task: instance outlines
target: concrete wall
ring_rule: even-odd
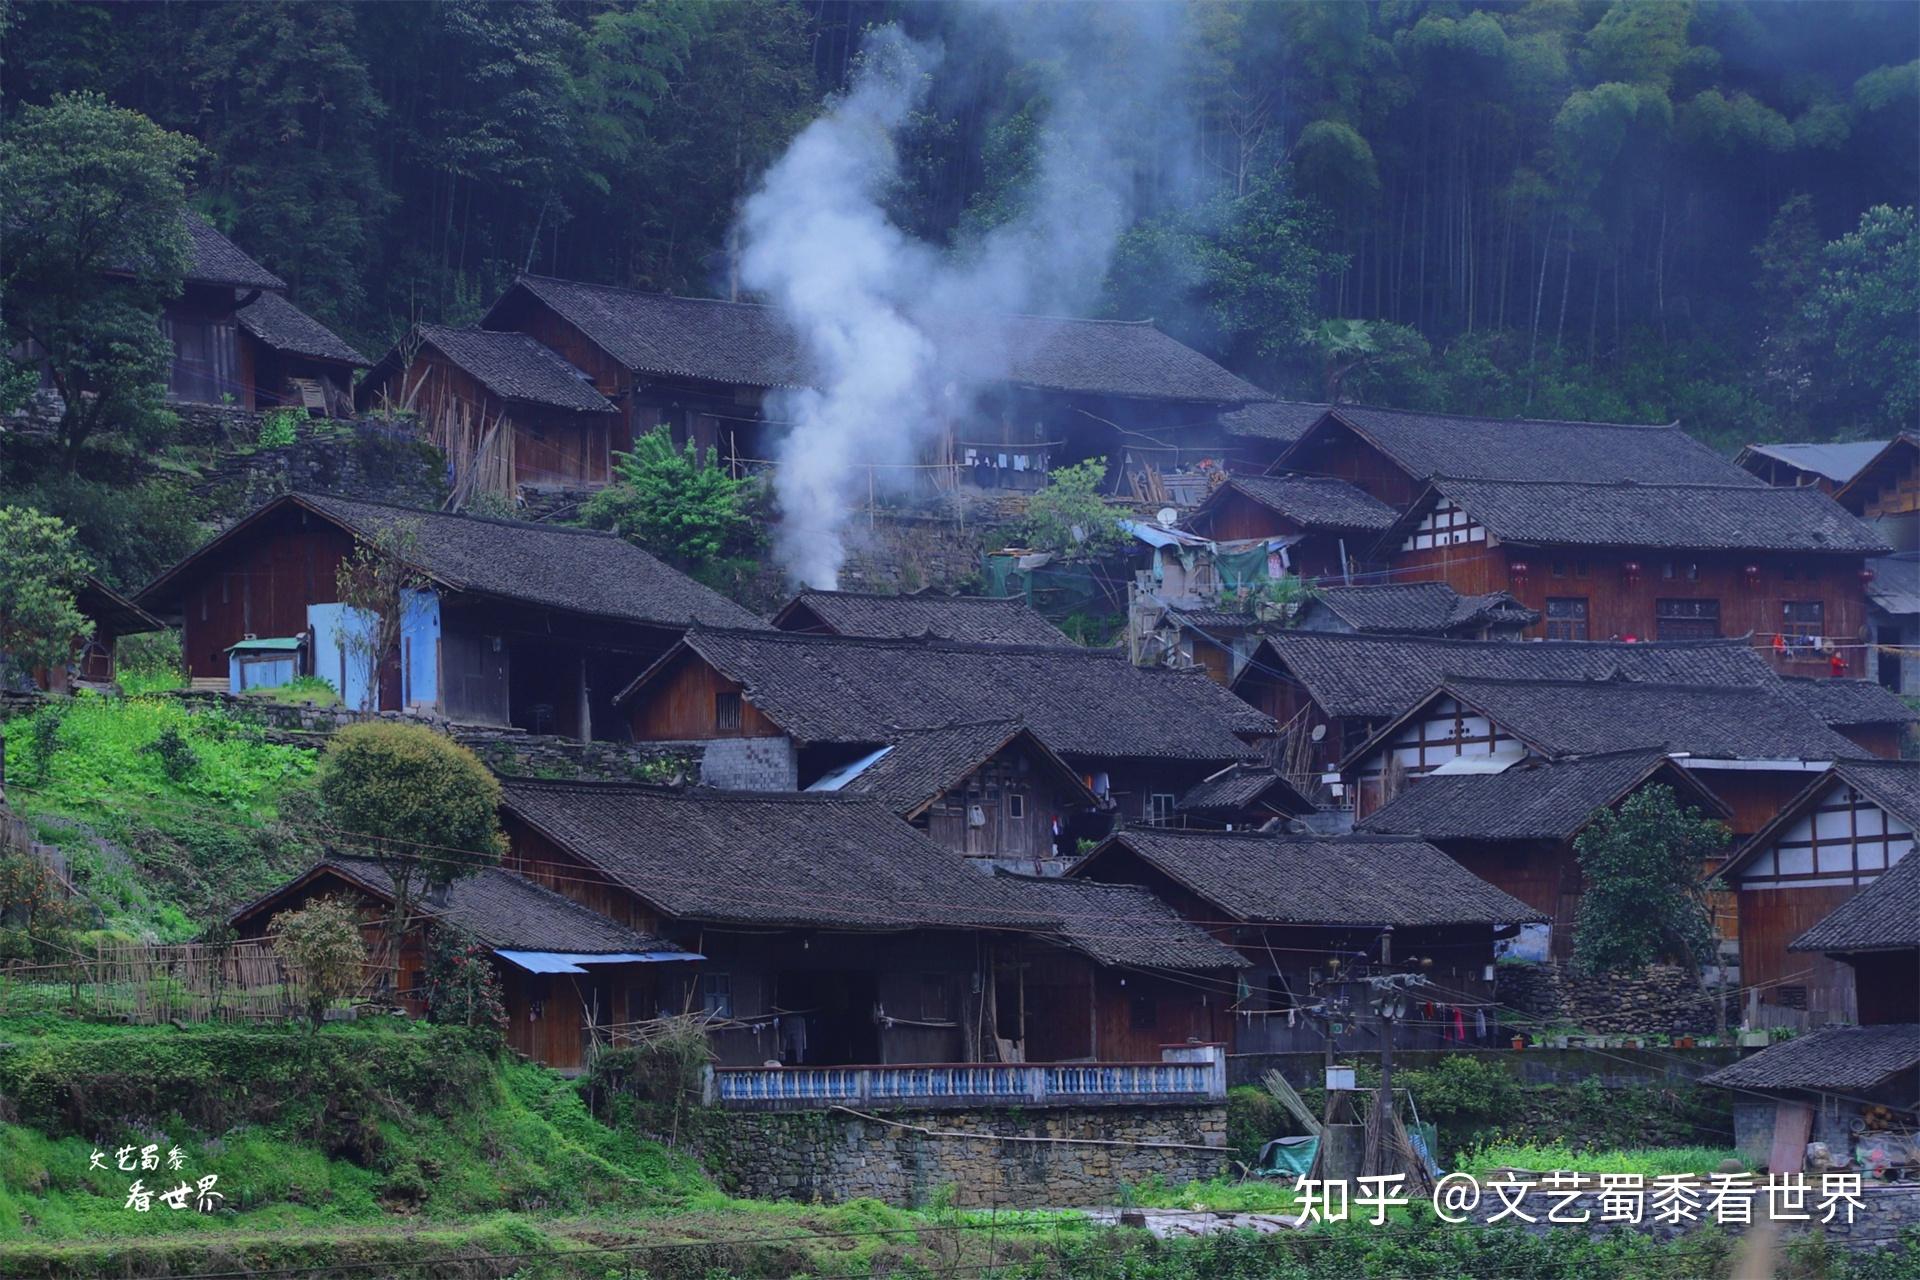
[[[702,1127],[705,1159],[722,1185],[742,1196],[828,1202],[868,1196],[899,1206],[924,1206],[943,1194],[965,1207],[1062,1207],[1119,1205],[1125,1189],[1155,1176],[1171,1186],[1211,1178],[1228,1170],[1223,1104],[1200,1104],[890,1112],[872,1119],[840,1111],[784,1113],[710,1113]]]

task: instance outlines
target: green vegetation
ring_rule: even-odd
[[[10,668],[25,676],[37,668],[65,667],[78,643],[90,636],[93,627],[76,605],[75,592],[83,585],[87,565],[76,549],[74,532],[61,521],[29,508],[0,506],[0,689],[8,685]]]
[[[358,915],[350,903],[323,897],[300,909],[276,913],[270,924],[269,934],[275,952],[296,976],[304,995],[309,1030],[317,1034],[326,1010],[357,992],[369,954],[360,929]]]
[[[1297,1211],[1299,1197],[1292,1191],[1292,1178],[1248,1179],[1222,1177],[1203,1182],[1195,1181],[1172,1188],[1157,1178],[1133,1187],[1125,1198],[1130,1206],[1192,1210],[1201,1209],[1218,1212],[1240,1212],[1289,1214]]]
[[[1093,558],[1125,548],[1130,537],[1121,526],[1121,512],[1108,504],[1099,491],[1107,472],[1106,458],[1093,458],[1077,464],[1052,470],[1046,486],[1030,496],[1020,533],[1027,547],[1077,559]]]
[[[1678,803],[1671,786],[1642,787],[1616,809],[1600,811],[1574,844],[1586,888],[1579,902],[1574,963],[1589,972],[1636,972],[1657,961],[1675,956],[1697,973],[1710,955],[1715,939],[1709,894],[1713,884],[1702,880],[1703,869],[1724,851],[1729,837],[1726,826]]]
[[[616,454],[614,483],[594,495],[581,510],[581,522],[592,528],[609,530],[716,586],[724,586],[726,575],[745,571],[762,540],[758,486],[750,479],[736,478],[717,464],[717,454],[710,449],[704,462],[691,441],[677,448],[667,427],[658,427],[637,439],[632,452]]]
[[[334,707],[342,704],[342,700],[331,682],[323,677],[313,676],[298,676],[285,685],[248,691],[246,697],[274,703],[291,705],[306,704],[318,707]]]
[[[1678,1174],[1707,1174],[1717,1171],[1723,1162],[1731,1159],[1750,1171],[1752,1164],[1733,1150],[1707,1147],[1679,1147],[1576,1151],[1567,1146],[1548,1144],[1493,1144],[1475,1151],[1461,1160],[1460,1170],[1480,1177],[1509,1168],[1541,1172],[1560,1170],[1588,1173],[1621,1173],[1651,1176]]]
[[[185,941],[209,919],[277,884],[310,857],[310,802],[303,784],[315,768],[312,751],[267,742],[260,727],[213,709],[197,709],[166,697],[107,698],[90,695],[44,707],[4,726],[10,804],[34,822],[40,839],[65,849],[77,884],[116,932],[163,941]]]

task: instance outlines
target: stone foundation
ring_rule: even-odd
[[[1538,1018],[1595,1032],[1659,1034],[1713,1034],[1716,1023],[1714,999],[1702,993],[1693,976],[1678,966],[1654,965],[1638,976],[1604,975],[1586,976],[1559,962],[1527,965],[1503,964],[1497,967],[1496,1001]],[[1737,1024],[1739,1009],[1729,1008],[1729,1019]]]
[[[707,1112],[701,1126],[705,1160],[722,1185],[740,1196],[828,1203],[866,1196],[902,1207],[924,1206],[940,1198],[962,1207],[1071,1207],[1121,1204],[1126,1189],[1154,1177],[1175,1186],[1220,1175],[1228,1169],[1224,1104],[1207,1103],[888,1112],[872,1119],[844,1111],[773,1113]]]

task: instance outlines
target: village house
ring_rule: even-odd
[[[1291,625],[1297,630],[1416,635],[1465,640],[1514,640],[1541,618],[1505,591],[1463,596],[1446,583],[1416,582],[1349,586],[1320,586],[1300,607]]]
[[[1859,750],[1777,686],[1685,685],[1615,677],[1582,680],[1537,680],[1450,676],[1353,751],[1339,766],[1344,785],[1351,791],[1357,823],[1436,770],[1495,772],[1529,759],[1552,761],[1636,749],[1660,750],[1673,757],[1725,806],[1732,832],[1745,836],[1759,829],[1816,774]]]
[[[1920,1162],[1920,1005],[1920,857],[1905,857],[1789,944],[1795,955],[1816,954],[1853,971],[1859,1024],[1826,1026],[1778,1043],[1704,1078],[1703,1083],[1732,1090],[1736,1144],[1748,1158],[1765,1161],[1772,1172],[1792,1172],[1804,1167],[1810,1141],[1824,1143],[1832,1162],[1877,1177],[1887,1166]]]
[[[415,414],[429,441],[447,455],[459,496],[490,492],[512,500],[523,490],[589,491],[610,483],[613,451],[632,448],[616,407],[595,389],[584,373],[527,335],[420,324],[371,369],[355,393],[361,409]]]
[[[93,625],[88,641],[75,646],[71,661],[55,670],[37,669],[31,672],[10,671],[0,661],[0,674],[23,684],[57,694],[71,693],[84,686],[105,687],[115,682],[117,642],[121,637],[161,630],[164,624],[96,577],[88,575],[73,595],[78,611]]]
[[[1062,645],[1072,641],[1023,600],[1015,598],[938,595],[927,592],[886,594],[808,589],[795,594],[771,619],[771,626],[784,631],[810,634],[904,638],[923,636],[972,643]]]
[[[374,971],[373,990],[418,1017],[428,1012],[429,931],[445,927],[481,942],[502,988],[508,1046],[559,1070],[578,1070],[585,1062],[596,1029],[654,1012],[661,964],[679,968],[702,958],[615,922],[525,878],[500,869],[484,869],[435,891],[415,887],[408,901],[416,911],[396,952],[388,940],[394,891],[392,879],[377,861],[331,854],[277,889],[234,912],[228,920],[242,940],[267,938],[275,917],[329,897],[357,908]]]
[[[1437,847],[1472,873],[1538,911],[1545,920],[1524,926],[1507,949],[1511,955],[1537,960],[1570,958],[1573,948],[1573,928],[1584,883],[1574,842],[1603,811],[1613,810],[1648,785],[1668,786],[1682,805],[1723,821],[1731,816],[1725,805],[1664,750],[1635,749],[1553,761],[1535,758],[1506,763],[1495,772],[1452,772],[1444,764],[1355,823],[1357,832],[1417,837]]]
[[[1830,1022],[1864,1021],[1854,966],[1818,954],[1833,948],[1806,948],[1812,954],[1790,954],[1790,942],[1838,911],[1913,851],[1915,830],[1920,830],[1920,762],[1885,760],[1841,762],[1814,779],[1738,851],[1721,874],[1738,895],[1743,979],[1753,991],[1749,1020],[1756,1025],[1815,1026]]]
[[[288,286],[195,213],[183,215],[192,253],[180,294],[164,303],[160,325],[173,351],[166,395],[177,402],[232,406],[249,411],[286,404],[330,416],[351,415],[353,372],[368,365],[366,358],[284,297]]]
[[[1217,544],[1235,544],[1257,540],[1280,541],[1287,572],[1314,580],[1347,581],[1363,569],[1373,545],[1399,515],[1393,508],[1343,480],[1303,475],[1230,475],[1181,523],[1184,529]]]
[[[1752,647],[1739,640],[1648,644],[1521,644],[1368,633],[1341,633],[1280,629],[1267,632],[1231,684],[1233,692],[1283,725],[1287,775],[1304,789],[1317,789],[1318,780],[1388,721],[1405,713],[1448,675],[1536,679],[1593,679],[1619,673],[1641,680],[1681,684],[1762,685],[1776,678]]]
[[[1883,685],[1865,678],[1784,677],[1780,678],[1783,690],[1831,727],[1863,749],[1856,755],[1869,755],[1885,759],[1899,759],[1915,725],[1920,723],[1920,712]]]
[[[292,656],[292,673],[328,679],[350,707],[409,710],[462,723],[501,725],[580,738],[625,738],[625,725],[613,713],[612,696],[697,623],[745,627],[765,625],[741,608],[613,534],[409,509],[315,494],[293,493],[259,507],[157,578],[137,597],[142,607],[180,627],[189,676],[238,691],[244,665],[231,650],[277,639]],[[384,536],[403,551],[419,586],[406,594],[398,654],[374,677],[367,621],[340,601],[337,570],[361,546]]]
[[[1026,878],[983,876],[873,800],[838,796],[706,791],[504,779],[508,866],[641,933],[663,935],[703,958],[697,970],[662,970],[657,1012],[703,1014],[720,1067],[722,1101],[762,1088],[779,1097],[785,1068],[1055,1061],[1158,1062],[1160,1045],[1207,1039],[1221,1006],[1192,998],[1197,977],[1227,990],[1239,958],[1147,896],[1051,889]]]
[[[1162,825],[1211,830],[1260,830],[1286,827],[1294,820],[1313,813],[1317,810],[1279,770],[1271,765],[1237,762],[1201,780],[1179,797],[1174,822]]]
[[[1222,415],[1221,424],[1226,436],[1222,459],[1227,469],[1235,475],[1257,475],[1267,472],[1287,449],[1327,414],[1331,406],[1315,402],[1300,402],[1274,399],[1249,404]]]
[[[1831,496],[1844,486],[1885,447],[1886,441],[1864,442],[1747,444],[1734,459],[1735,464],[1770,485],[1780,487],[1814,487]]]
[[[985,323],[972,319],[954,341],[991,370],[992,390],[982,405],[940,426],[939,441],[904,473],[880,474],[877,483],[895,489],[950,490],[962,485],[1031,491],[1042,486],[1052,468],[1100,455],[1114,464],[1110,482],[1122,490],[1152,494],[1159,477],[1189,470],[1223,446],[1220,415],[1267,398],[1267,394],[1146,323],[1005,316]],[[489,310],[482,327],[527,333],[585,372],[595,388],[618,406],[629,439],[661,425],[739,475],[770,465],[782,423],[768,416],[770,394],[807,386],[812,375],[798,337],[778,309],[754,304],[683,297],[523,274]]]
[[[1907,431],[1885,445],[1835,494],[1836,501],[1870,525],[1891,548],[1893,554],[1868,562],[1873,576],[1867,587],[1869,628],[1875,648],[1872,668],[1865,672],[1889,688],[1909,696],[1920,694],[1920,434]]]
[[[1339,1049],[1378,1050],[1378,1031],[1359,986],[1367,975],[1418,972],[1432,984],[1428,1008],[1402,1022],[1397,1048],[1457,1049],[1494,1040],[1493,966],[1495,941],[1543,914],[1479,879],[1434,847],[1420,840],[1378,836],[1314,837],[1130,827],[1116,832],[1071,869],[1069,877],[1144,887],[1182,916],[1204,927],[1251,962],[1235,988],[1231,1053],[1242,1054],[1318,1051],[1327,1043],[1329,1019],[1312,1017],[1332,997],[1350,1000],[1353,1009],[1334,1036]]]
[[[1444,581],[1464,594],[1504,590],[1544,618],[1531,632],[1550,640],[1688,640],[1747,635],[1786,673],[1843,674],[1861,669],[1868,559],[1890,550],[1878,535],[1817,489],[1752,485],[1478,479],[1436,476],[1374,550],[1398,575]]]
[[[1093,823],[1068,822],[1067,836],[1096,839],[1112,821],[1171,823],[1182,792],[1230,763],[1254,757],[1273,724],[1201,674],[1138,668],[1122,652],[1065,645],[981,645],[927,638],[893,639],[701,628],[697,628],[618,696],[635,741],[703,743],[702,778],[712,785],[773,790],[803,789],[894,742],[902,732],[1014,719],[1074,769],[1102,805]]]

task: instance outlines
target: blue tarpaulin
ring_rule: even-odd
[[[547,974],[582,974],[588,972],[584,965],[681,961],[697,961],[706,958],[701,955],[679,951],[665,951],[649,953],[611,953],[599,954],[565,953],[500,949],[495,954],[529,972]]]

